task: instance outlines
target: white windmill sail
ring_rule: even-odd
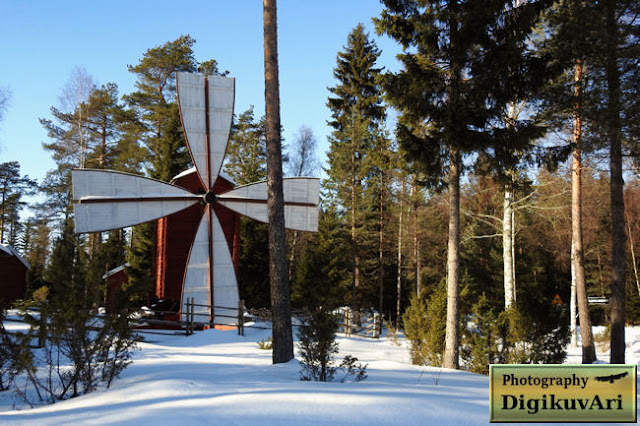
[[[236,308],[239,300],[236,278],[233,263],[225,237],[216,214],[205,214],[201,220],[196,236],[189,255],[183,289],[183,303],[193,298],[194,302],[194,312],[201,319],[203,315],[212,315],[211,309],[213,305],[213,315],[215,315],[217,324],[235,324],[237,320]]]
[[[156,180],[130,174],[107,170],[80,169],[72,171],[72,183],[75,219],[75,233],[97,232],[126,227],[142,223],[172,214],[189,207],[201,201],[201,197],[175,186]]]
[[[285,206],[285,227],[289,229],[317,232],[318,224],[319,179],[315,178],[294,177],[283,179],[283,191]],[[256,220],[268,223],[267,198],[267,181],[256,183],[245,185],[219,195],[217,201],[221,204],[236,212]]]
[[[223,161],[230,132],[234,105],[235,79],[217,76],[207,76],[182,72],[177,72],[176,77],[178,100],[185,135],[193,161],[206,188],[210,189],[214,184],[219,172]]]

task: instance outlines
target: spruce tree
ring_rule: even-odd
[[[472,66],[475,88],[487,101],[491,115],[488,145],[480,156],[483,172],[488,172],[499,180],[504,186],[503,213],[502,223],[505,309],[509,308],[516,301],[515,234],[515,208],[517,201],[514,197],[521,180],[519,170],[523,166],[534,162],[535,142],[543,136],[545,130],[534,112],[537,101],[538,93],[545,83],[553,77],[553,70],[532,46],[532,37],[545,5],[545,1],[531,2],[507,0],[485,2],[484,6],[493,18],[487,26],[487,33],[479,42],[479,53]]]
[[[327,177],[325,184],[334,197],[334,202],[346,210],[351,236],[351,253],[352,273],[351,306],[357,310],[361,305],[361,287],[364,280],[363,237],[361,231],[363,223],[363,216],[367,209],[364,205],[364,190],[370,171],[365,160],[374,148],[381,134],[381,128],[385,115],[382,99],[382,92],[377,80],[382,70],[375,65],[380,53],[374,42],[370,40],[364,29],[360,23],[348,36],[347,43],[342,52],[338,53],[337,63],[334,69],[334,77],[338,82],[336,86],[329,89],[333,96],[329,97],[327,104],[331,111],[332,117],[329,123],[333,129],[329,142]]]

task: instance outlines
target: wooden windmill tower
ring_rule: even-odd
[[[185,73],[176,73],[178,101],[186,141],[201,184],[199,191],[191,192],[171,184],[131,174],[107,170],[78,169],[72,172],[76,233],[98,232],[130,226],[164,217],[199,203],[203,206],[200,222],[189,252],[183,284],[182,299],[195,298],[196,313],[209,315],[213,323],[220,324],[232,324],[238,300],[237,283],[231,254],[213,205],[217,203],[238,213],[263,222],[267,222],[267,182],[260,182],[239,187],[226,192],[216,193],[214,187],[222,166],[230,132],[233,113],[235,82],[234,78]],[[290,229],[317,232],[318,218],[319,179],[302,177],[284,179],[285,226]]]

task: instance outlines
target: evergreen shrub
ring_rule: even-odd
[[[435,289],[428,299],[423,295],[412,297],[410,304],[403,317],[404,330],[406,338],[410,341],[412,363],[420,365],[426,365],[441,366],[443,357],[446,328],[446,296],[445,281],[442,281]]]
[[[347,355],[339,366],[335,366],[334,357],[338,352],[338,345],[334,338],[338,328],[338,317],[330,310],[324,307],[306,308],[298,335],[299,341],[298,346],[302,360],[301,380],[310,381],[333,381],[335,374],[341,370],[344,374],[342,381],[352,376],[358,381],[366,379],[366,365],[359,364],[357,358]]]
[[[490,364],[534,364],[541,363],[558,364],[563,362],[566,357],[566,346],[570,338],[568,324],[568,316],[566,307],[543,301],[530,300],[526,302],[519,302],[508,310],[490,304],[484,292],[472,307],[472,312],[468,319],[468,324],[463,333],[461,356],[467,368],[475,373],[488,374]]]

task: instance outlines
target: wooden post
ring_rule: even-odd
[[[188,337],[190,334],[189,326],[190,310],[190,306],[189,299],[187,299],[184,309],[184,313],[185,317],[184,316],[185,324],[185,333]]]
[[[194,298],[189,298],[187,299],[186,310],[186,335],[188,336],[192,334],[193,334],[194,328],[194,323],[193,325],[194,317]]]
[[[238,333],[240,336],[244,336],[244,302],[243,300],[239,300],[238,305],[238,322],[237,327],[238,325]]]
[[[190,327],[191,333],[192,335],[194,331],[194,327],[195,307],[195,298],[192,297],[191,300]]]
[[[43,309],[41,307],[40,312],[39,326],[38,335],[38,346],[39,348],[43,348],[45,346],[46,342],[46,336],[47,332],[46,329],[46,325],[47,323],[45,314]]]
[[[346,336],[350,336],[351,332],[351,310],[350,308],[346,308],[345,313],[345,334]]]

